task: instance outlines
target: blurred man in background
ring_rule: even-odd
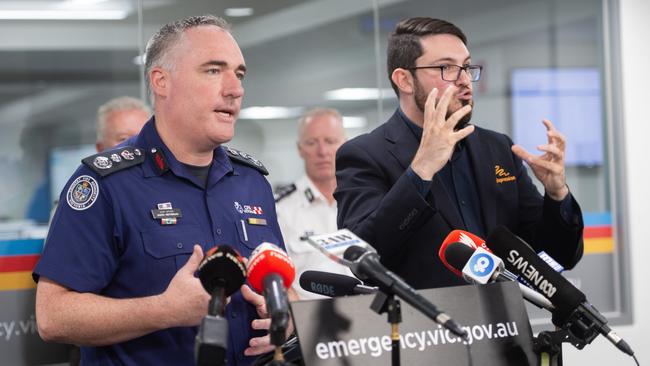
[[[335,153],[346,139],[341,116],[335,109],[315,108],[305,113],[298,121],[298,134],[297,149],[304,162],[305,175],[294,183],[280,188],[276,192],[276,203],[278,219],[288,252],[296,267],[297,279],[304,270],[313,270],[352,275],[349,269],[332,261],[306,242],[305,238],[311,235],[331,233],[337,230],[336,223],[337,206],[333,194],[336,187],[335,166]],[[294,281],[293,287],[301,299],[319,298],[324,297],[301,289],[298,281]]]
[[[152,114],[152,110],[142,101],[138,99],[126,96],[123,96],[112,99],[99,107],[97,114],[97,118],[96,127],[97,131],[96,150],[100,152],[112,147],[139,133]]]

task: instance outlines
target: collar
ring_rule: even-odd
[[[201,186],[194,175],[178,161],[174,155],[164,143],[157,131],[155,123],[155,116],[152,116],[142,129],[135,139],[135,146],[141,146],[146,152],[147,157],[143,169],[144,177],[149,177],[160,176],[170,171],[176,176],[185,178],[200,186]],[[222,147],[219,146],[214,149],[212,165],[208,179],[208,186],[212,185],[222,177],[230,173],[237,174],[234,169],[230,161]]]
[[[308,201],[310,204],[319,201],[327,204],[327,201],[322,194],[307,175],[303,175],[296,183],[296,191],[300,194],[304,196],[306,201]]]

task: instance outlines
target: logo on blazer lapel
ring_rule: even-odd
[[[496,183],[499,184],[506,182],[515,181],[516,177],[512,175],[499,165],[495,165],[495,171]]]

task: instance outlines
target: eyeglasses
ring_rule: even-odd
[[[467,74],[472,82],[477,82],[480,78],[481,72],[483,67],[479,65],[467,65],[463,66],[455,65],[432,65],[430,66],[419,66],[408,68],[408,70],[427,69],[437,68],[441,70],[441,76],[444,81],[453,82],[457,81],[460,77],[461,71],[465,70]]]

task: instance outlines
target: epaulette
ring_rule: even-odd
[[[103,177],[124,169],[132,167],[143,163],[145,158],[144,152],[141,148],[137,148],[130,146],[127,146],[116,149],[104,151],[94,155],[82,159],[82,163],[87,166],[100,176]]]
[[[250,155],[246,153],[227,146],[223,146],[226,153],[230,159],[242,164],[253,168],[259,171],[264,175],[268,175],[269,173],[265,167],[261,162]]]
[[[277,187],[274,193],[274,198],[276,203],[277,203],[284,198],[288,196],[295,191],[296,191],[297,188],[295,184],[287,184],[289,185],[285,185]]]

